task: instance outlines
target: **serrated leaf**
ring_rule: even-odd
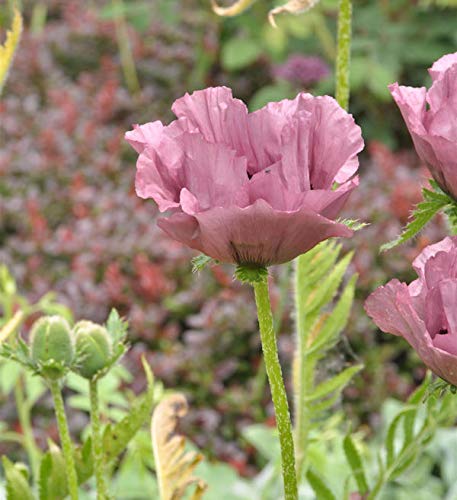
[[[319,354],[319,356],[323,355],[325,351],[331,348],[339,339],[339,335],[346,325],[349,317],[353,302],[357,275],[353,275],[344,289],[334,309],[325,319],[321,327],[314,338],[310,337],[308,355]]]
[[[132,405],[127,416],[119,422],[115,424],[109,424],[106,428],[103,437],[103,445],[107,461],[112,463],[123,452],[127,445],[141,427],[149,418],[154,404],[154,378],[151,369],[146,361],[142,358],[142,362],[148,384],[146,392],[139,396]]]
[[[106,327],[112,338],[114,344],[124,341],[127,335],[129,325],[125,319],[121,318],[117,310],[113,308],[110,313],[110,314],[106,323]]]
[[[358,231],[370,225],[369,223],[361,222],[360,220],[356,219],[345,219],[338,221],[338,222],[345,225],[354,231]]]
[[[210,257],[204,254],[200,254],[192,259],[191,264],[192,262],[192,272],[195,273],[202,271],[206,266],[210,264],[213,259]]]
[[[389,250],[407,241],[417,235],[438,212],[449,205],[450,207],[450,199],[447,197],[442,198],[431,201],[424,201],[418,204],[416,208],[413,212],[410,221],[399,236],[396,239],[381,246],[381,252]],[[423,189],[424,198],[429,195],[430,191]]]
[[[332,271],[324,278],[322,282],[309,293],[308,296],[305,307],[307,316],[316,313],[334,297],[341,283],[345,273],[353,256],[353,252],[351,252],[346,255],[334,266]]]
[[[318,500],[336,500],[335,496],[328,486],[326,485],[324,481],[314,470],[310,468],[306,474],[307,479],[310,485],[315,493]]]
[[[341,392],[347,384],[351,381],[352,377],[362,369],[364,365],[355,365],[345,369],[340,373],[334,377],[319,384],[314,390],[306,399],[307,402],[312,402],[326,397],[330,395],[336,391]]]
[[[13,464],[6,456],[2,456],[2,461],[6,482],[6,494],[7,492],[6,500],[34,500],[33,494],[30,486],[28,482],[28,477],[27,470],[23,464]]]
[[[361,457],[354,441],[349,433],[343,440],[343,448],[348,462],[350,466],[360,494],[364,495],[369,489]]]
[[[195,486],[191,499],[196,500],[201,498],[206,488],[206,484],[193,475],[194,469],[203,458],[203,456],[193,451],[185,452],[185,437],[177,433],[176,429],[180,419],[187,414],[188,408],[185,397],[180,393],[170,395],[161,401],[154,412],[151,423],[151,435],[160,495],[160,500],[171,500],[182,498],[189,487]]]

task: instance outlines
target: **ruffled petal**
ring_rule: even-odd
[[[440,78],[444,72],[457,63],[457,51],[456,53],[448,54],[444,56],[437,60],[429,70],[429,73],[433,81],[434,81]]]
[[[151,148],[146,148],[142,154],[138,157],[135,185],[137,195],[142,198],[153,198],[158,205],[160,211],[164,211],[179,206],[179,196],[182,185],[180,180],[183,157],[182,151],[177,146],[175,142],[165,147],[161,148],[160,153]]]
[[[194,230],[195,226],[189,221],[183,223],[182,214],[173,215],[167,219],[161,219],[159,226],[174,238],[220,261],[261,266],[284,263],[309,250],[318,243],[330,237],[349,237],[353,233],[347,227],[329,220],[305,208],[294,212],[275,211],[267,202],[260,200],[245,208],[233,206],[228,208],[217,208],[196,214],[194,218],[198,221],[198,230]],[[183,234],[179,233],[183,226]]]
[[[352,116],[342,109],[334,99],[328,96],[322,96],[311,100],[303,101],[307,109],[312,112],[312,121],[313,127],[309,162],[310,178],[313,189],[326,189],[331,187],[334,181],[344,182],[357,170],[358,164],[357,154],[363,149],[364,145],[360,127],[356,125]]]
[[[179,141],[184,153],[182,173],[182,187],[186,188],[195,196],[198,201],[201,211],[216,207],[224,207],[239,202],[240,191],[243,185],[248,182],[246,167],[246,158],[236,156],[236,152],[221,144],[209,143],[198,134],[183,134]]]
[[[425,279],[425,265],[427,261],[441,251],[446,252],[450,250],[457,245],[457,237],[446,237],[439,242],[435,244],[430,245],[424,248],[415,259],[413,262],[413,267],[420,279]]]
[[[431,289],[438,285],[443,280],[449,278],[457,278],[457,249],[453,247],[453,248],[447,251],[440,251],[428,259],[424,267],[424,282],[427,288]]]
[[[187,94],[176,100],[171,109],[179,119],[185,118],[192,127],[199,131],[208,142],[222,144],[236,151],[237,155],[252,158],[252,153],[247,131],[247,118],[248,112],[246,106],[241,100],[233,98],[231,89],[224,87],[216,87],[195,91],[191,95]]]
[[[159,145],[164,127],[160,121],[154,121],[156,122],[147,123],[143,125],[139,125],[137,124],[133,125],[133,130],[129,131],[125,133],[125,138],[130,145],[139,153],[141,154],[148,145],[155,147]]]
[[[406,284],[394,279],[389,282],[384,286],[377,288],[367,299],[364,306],[367,313],[375,323],[383,332],[407,338],[411,337],[408,324],[405,320],[398,308],[398,296],[409,296],[408,288]]]

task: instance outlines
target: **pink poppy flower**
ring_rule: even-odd
[[[365,302],[365,310],[382,331],[396,335],[403,336],[416,351],[425,364],[436,374],[453,385],[457,385],[457,237],[447,237],[439,243],[426,247],[413,262],[413,266],[419,278],[408,285],[395,279],[374,291]]]
[[[219,261],[256,266],[284,263],[307,251],[323,240],[332,237],[350,237],[353,231],[335,220],[345,201],[359,181],[353,177],[358,167],[357,155],[363,148],[361,131],[352,118],[331,97],[314,97],[308,94],[299,94],[295,99],[272,103],[250,115],[243,101],[233,98],[230,88],[218,87],[194,92],[177,100],[171,108],[178,118],[166,127],[159,121],[135,127],[125,137],[139,154],[136,178],[136,193],[143,198],[153,198],[161,211],[170,211],[170,217],[159,219],[158,224],[171,237]],[[332,189],[335,181],[341,185],[336,189]]]
[[[413,140],[417,153],[428,166],[432,175],[441,188],[455,199],[457,198],[457,53],[446,55],[434,63],[429,72],[433,82],[431,87],[428,91],[425,87],[417,88],[401,86],[396,83],[389,86],[392,95],[400,109]]]

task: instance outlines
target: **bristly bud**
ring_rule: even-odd
[[[236,267],[235,274],[235,278],[244,283],[250,283],[248,284],[258,283],[264,281],[268,278],[268,270],[264,267],[256,267],[242,266],[240,265]]]
[[[48,378],[55,379],[61,378],[66,373],[73,363],[74,355],[74,345],[70,326],[66,320],[59,316],[45,316],[36,321],[33,326],[30,335],[31,357],[38,373]]]
[[[100,372],[110,364],[112,356],[112,344],[110,336],[107,330],[102,326],[89,321],[80,321],[74,326],[73,333],[75,338],[76,350],[76,364],[75,371],[86,379],[92,379]]]

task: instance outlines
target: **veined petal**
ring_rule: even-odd
[[[266,201],[259,200],[254,204],[244,208],[234,206],[226,208],[217,208],[196,214],[194,218],[198,223],[198,230],[187,221],[182,232],[183,222],[182,214],[177,214],[165,219],[160,219],[160,227],[171,236],[185,244],[223,262],[264,266],[287,262],[312,248],[318,243],[331,237],[349,237],[353,233],[347,227],[329,220],[305,208],[294,212],[275,211]]]
[[[154,121],[156,122],[147,123],[143,125],[139,125],[137,124],[133,125],[133,130],[129,131],[125,133],[125,138],[130,145],[139,153],[141,154],[148,145],[155,147],[159,145],[164,127],[160,121]]]
[[[233,98],[231,90],[225,87],[215,87],[196,91],[190,95],[186,94],[181,98],[177,99],[173,105],[172,110],[178,118],[187,120],[190,125],[199,131],[208,142],[222,144],[236,151],[238,156],[252,157],[251,148],[247,134],[247,118],[248,112],[246,106],[241,100]]]
[[[456,53],[448,54],[444,56],[437,60],[429,70],[430,75],[434,81],[441,77],[444,72],[457,63],[457,51]]]

